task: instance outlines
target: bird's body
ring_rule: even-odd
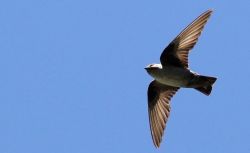
[[[148,105],[150,126],[152,138],[155,146],[159,147],[161,142],[164,131],[166,124],[168,118],[170,113],[170,101],[173,95],[181,88],[193,88],[201,92],[206,95],[210,95],[212,90],[212,86],[215,82],[217,78],[206,76],[200,75],[191,71],[188,66],[188,56],[190,51],[195,45],[206,23],[212,12],[210,9],[202,14],[189,25],[165,48],[160,57],[161,64],[150,64],[145,68],[148,73],[155,79],[149,84],[148,91]]]
[[[150,71],[147,72],[157,81],[162,84],[171,86],[176,87],[188,87],[189,83],[195,76],[190,70],[177,67],[173,66],[168,66],[157,69],[153,69]]]

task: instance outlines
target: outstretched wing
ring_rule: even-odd
[[[173,40],[164,50],[161,55],[160,60],[163,66],[170,65],[172,65],[180,67],[188,68],[188,56],[189,52],[195,45],[206,23],[212,12],[212,10],[208,10],[202,14],[197,18],[190,24]]]
[[[154,80],[154,81],[151,82],[148,88],[148,105],[149,117],[151,133],[154,144],[157,147],[159,147],[161,142],[164,131],[168,117],[169,117],[170,109],[170,101],[172,97],[176,92],[179,88],[177,87],[175,87],[164,85]]]

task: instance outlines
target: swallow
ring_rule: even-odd
[[[204,76],[194,72],[189,69],[188,62],[188,57],[190,50],[194,47],[197,42],[200,35],[212,12],[212,10],[207,10],[198,17],[181,32],[163,51],[160,57],[161,64],[150,64],[145,68],[148,74],[155,79],[149,84],[147,95],[148,95],[148,107],[150,128],[153,142],[156,148],[159,148],[170,112],[170,100],[180,88],[193,88],[208,96],[212,90],[212,86],[217,79],[216,77]]]

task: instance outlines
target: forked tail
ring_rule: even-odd
[[[200,75],[199,77],[199,81],[204,82],[202,83],[203,85],[202,87],[194,88],[197,90],[208,96],[208,94],[209,96],[212,90],[212,86],[215,82],[217,79],[218,78],[208,76],[204,76]]]

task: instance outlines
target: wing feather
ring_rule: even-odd
[[[195,45],[196,44],[201,33],[207,21],[211,15],[212,11],[213,10],[209,10],[205,12],[204,12],[183,30],[170,44],[166,47],[161,55],[160,59],[163,66],[170,65],[172,65],[180,67],[188,68],[188,55],[190,51]]]
[[[175,87],[167,86],[157,82],[158,81],[152,81],[149,86],[148,91],[148,103],[149,117],[151,133],[154,144],[157,147],[159,147],[162,140],[162,138],[168,117],[169,117],[170,109],[170,101],[172,97],[176,92],[179,88]]]

